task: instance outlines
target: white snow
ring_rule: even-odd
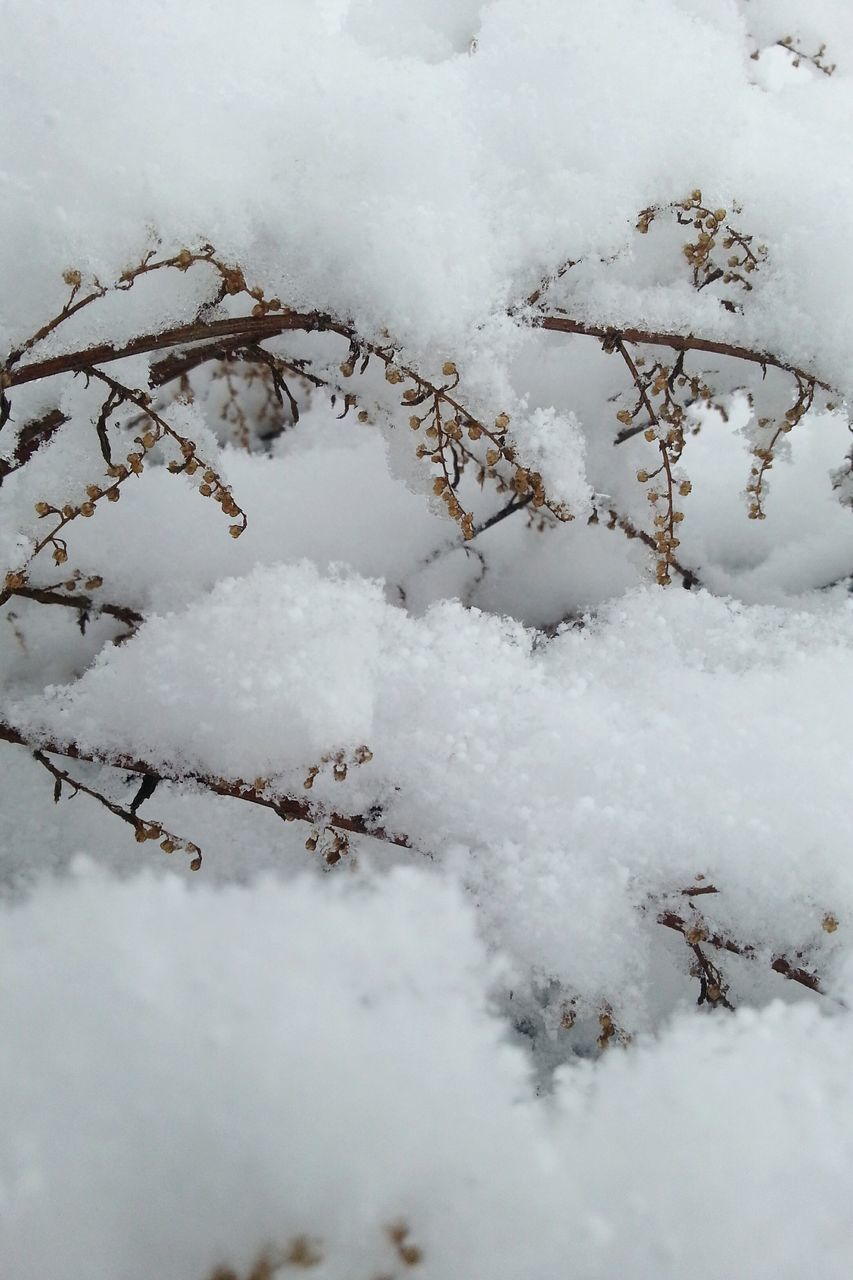
[[[328,311],[454,397],[486,426],[508,420],[507,445],[574,519],[559,524],[538,504],[502,517],[519,479],[502,461],[503,487],[468,464],[456,490],[478,533],[464,540],[417,445],[427,438],[376,354],[362,375],[339,334],[286,333],[268,342],[301,406],[298,424],[253,364],[211,365],[161,389],[153,351],[103,366],[134,391],[106,432],[117,462],[135,447],[142,393],[205,461],[193,475],[168,473],[185,456],[174,442],[155,443],[116,500],[61,528],[68,558],[29,557],[60,509],[107,479],[95,426],[106,386],[82,373],[12,387],[0,461],[14,462],[18,429],[57,408],[69,419],[0,488],[0,582],[27,567],[27,589],[93,598],[85,613],[13,595],[0,609],[0,720],[27,735],[29,748],[0,743],[0,1276],[24,1280],[213,1280],[267,1280],[260,1253],[309,1239],[317,1280],[613,1280],[797,1280],[853,1273],[853,980],[850,780],[853,775],[853,520],[832,480],[850,448],[853,336],[853,16],[842,0],[254,0],[0,1],[4,70],[0,98],[0,355],[3,359],[68,302],[70,268],[110,285],[151,250],[166,256],[205,243],[292,309]],[[685,358],[710,389],[694,397],[674,481],[684,513],[670,589],[657,588],[647,537],[656,526],[644,479],[662,461],[624,359],[592,338],[536,328],[536,308],[580,323],[686,334],[769,353],[824,381],[808,414],[776,446],[760,520],[746,519],[752,453],[798,399],[791,374],[713,353]],[[245,295],[217,302],[215,269],[152,272],[85,307],[27,352],[19,363],[251,310]],[[765,251],[746,291],[716,279],[697,293],[670,206],[694,192]],[[165,775],[138,815],[202,846],[197,875],[66,780],[58,803],[32,748],[47,741],[95,759],[49,758],[114,806],[129,806],[141,777],[108,764],[123,755]],[[271,809],[208,792],[205,776],[311,805],[311,822],[284,822]],[[336,813],[398,841],[355,833],[336,866],[324,861],[324,825]],[[204,478],[210,466],[249,522],[235,539]],[[628,344],[634,358],[673,365],[675,349]],[[135,634],[107,612],[105,602],[143,615]],[[652,204],[661,210],[644,236],[636,218]],[[724,1001],[695,1004],[715,983],[716,965]]]

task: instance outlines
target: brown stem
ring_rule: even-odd
[[[83,750],[74,743],[32,738],[8,723],[0,721],[0,740],[45,753],[102,765],[124,771],[148,775],[155,773],[165,781],[194,783],[217,795],[238,799],[270,809],[283,818],[334,827],[351,833],[370,836],[383,842],[406,848],[412,847],[408,837],[389,832],[374,823],[370,816],[356,815],[324,814],[305,801],[272,793],[266,788],[260,790],[240,779],[230,780],[192,771],[169,770],[147,761],[116,753],[100,753]]]
[[[812,379],[812,375],[770,353],[720,341],[701,338],[694,335],[652,331],[632,327],[620,328],[592,324],[557,315],[535,315],[530,322],[533,327],[562,333],[593,337],[613,343],[621,341],[631,344],[668,347],[680,351],[699,351],[779,369],[815,382],[822,389],[832,391],[830,385],[817,379]]]
[[[49,760],[43,750],[35,750],[32,757],[55,779],[54,802],[58,804],[64,784],[70,788],[73,796],[80,792],[95,800],[112,814],[133,827],[136,840],[141,843],[156,839],[164,853],[184,850],[191,855],[190,869],[194,871],[199,870],[202,864],[202,855],[198,846],[175,835],[156,820],[144,820],[138,817],[136,811],[140,803],[152,793],[159,779],[158,775],[146,774],[137,796],[128,808],[110,800],[106,795],[56,766]]]
[[[607,525],[609,529],[619,528],[630,539],[637,539],[657,554],[659,548],[653,537],[646,531],[639,528],[628,517],[621,515],[611,507],[608,512],[609,519]],[[671,554],[669,562],[670,566],[682,577],[684,587],[688,589],[702,585],[699,577],[694,570],[684,566],[675,556]]]
[[[38,588],[25,586],[8,591],[9,596],[15,596],[35,601],[39,603],[59,605],[77,609],[82,614],[97,613],[106,614],[115,618],[127,626],[134,628],[139,626],[144,620],[143,615],[127,606],[116,605],[108,602],[101,603],[84,594],[62,592],[45,588]]]
[[[335,332],[349,339],[352,330],[330,316],[316,312],[302,313],[289,311],[280,314],[235,317],[212,321],[195,321],[158,332],[141,335],[120,347],[107,343],[7,369],[8,386],[12,387],[64,373],[82,372],[91,367],[137,355],[198,342],[228,340],[239,343],[252,344],[288,331],[321,332]]]
[[[37,451],[68,419],[60,410],[56,409],[49,412],[39,419],[26,423],[19,433],[11,460],[0,459],[0,484],[9,475],[24,466]]]
[[[346,832],[368,836],[399,847],[412,848],[412,841],[405,835],[392,833],[375,824],[372,817],[360,815],[323,814],[303,800],[272,793],[265,787],[262,791],[240,779],[230,780],[195,772],[179,772],[121,754],[96,753],[79,748],[76,744],[47,739],[36,741],[6,722],[0,721],[0,740],[24,747],[41,755],[50,754],[159,778],[175,783],[192,782],[217,795],[238,799],[270,809],[283,818],[336,828]],[[756,948],[750,944],[739,942],[720,933],[711,932],[698,921],[689,921],[672,910],[661,910],[656,917],[659,924],[682,935],[692,947],[700,943],[749,959],[757,958]],[[824,993],[819,976],[791,962],[784,954],[771,959],[770,967],[773,971],[818,993]],[[712,885],[705,892],[717,892]]]
[[[79,372],[89,367],[136,355],[199,342],[222,342],[252,344],[285,332],[333,332],[349,339],[353,334],[351,327],[326,313],[286,311],[262,316],[244,316],[204,322],[196,321],[152,334],[141,335],[119,348],[107,343],[7,369],[8,386],[12,387],[62,373]],[[812,375],[772,354],[730,343],[682,334],[644,330],[633,327],[617,328],[547,314],[534,316],[529,320],[532,327],[550,331],[649,346],[665,346],[680,351],[700,351],[782,370],[811,380]],[[816,384],[825,390],[832,390],[828,384],[815,379]]]
[[[694,921],[688,921],[672,910],[663,910],[657,916],[658,923],[681,934],[693,945],[690,939],[695,939],[718,950],[723,950],[742,957],[752,959],[756,958],[756,949],[750,944],[740,943],[720,933],[711,933]],[[823,992],[819,976],[791,963],[785,956],[777,956],[772,959],[770,966],[777,973],[818,993]]]

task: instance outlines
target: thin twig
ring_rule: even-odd
[[[137,628],[144,620],[144,616],[128,606],[118,605],[108,602],[98,602],[88,595],[74,592],[62,592],[46,588],[38,588],[26,586],[8,591],[9,595],[32,600],[38,603],[63,606],[76,609],[82,614],[105,614],[113,617],[128,627]]]
[[[691,938],[710,946],[717,950],[723,950],[742,957],[752,959],[757,957],[756,948],[750,944],[741,943],[718,932],[710,932],[700,923],[694,920],[687,920],[672,910],[663,910],[656,917],[659,924],[681,934],[690,942]],[[819,976],[794,964],[784,956],[775,956],[770,963],[770,967],[777,973],[818,993],[824,993]]]
[[[54,802],[58,804],[64,784],[70,788],[73,796],[81,792],[95,800],[112,814],[128,824],[134,829],[135,838],[140,844],[155,839],[164,852],[187,851],[191,856],[190,869],[196,871],[202,866],[202,855],[198,846],[171,833],[157,820],[143,820],[137,816],[136,810],[145,798],[152,793],[159,778],[155,773],[147,775],[129,809],[112,801],[101,792],[60,769],[49,760],[43,749],[35,749],[32,754],[34,759],[55,779]]]
[[[120,347],[108,343],[16,366],[7,371],[7,386],[13,387],[62,373],[79,372],[87,368],[137,355],[199,342],[224,341],[249,345],[286,332],[333,332],[345,338],[352,337],[352,327],[326,313],[286,311],[278,314],[236,317],[210,321],[195,321],[158,332],[141,335]],[[649,346],[664,346],[681,351],[698,351],[783,370],[811,380],[813,375],[771,353],[694,335],[592,324],[560,315],[543,314],[529,317],[531,327],[569,334]],[[829,392],[833,389],[826,383],[814,378],[816,385]]]
[[[658,547],[653,537],[646,531],[641,529],[627,517],[621,514],[611,507],[608,511],[608,521],[606,527],[611,530],[617,528],[621,530],[630,540],[637,539],[657,553]],[[675,556],[671,554],[669,562],[670,566],[681,576],[684,588],[689,590],[695,587],[701,587],[702,583],[696,571],[683,565]]]
[[[350,833],[368,836],[399,847],[410,848],[412,844],[408,837],[387,831],[378,824],[381,814],[357,815],[327,814],[303,800],[273,792],[267,787],[259,788],[240,779],[232,780],[205,774],[198,771],[179,771],[119,753],[99,753],[82,749],[74,743],[31,737],[6,722],[0,721],[0,740],[50,754],[146,775],[157,773],[164,781],[195,784],[217,795],[241,800],[270,809],[284,819],[334,827]]]
[[[614,343],[620,340],[631,345],[664,346],[680,351],[699,351],[743,361],[766,367],[773,367],[815,382],[822,389],[831,392],[833,388],[800,368],[770,353],[726,342],[698,337],[692,334],[683,334],[645,330],[633,327],[618,328],[574,320],[564,316],[548,315],[535,315],[529,320],[532,327],[574,335],[587,336]]]

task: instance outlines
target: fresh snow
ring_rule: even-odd
[[[460,401],[486,425],[505,413],[517,455],[574,518],[561,524],[529,507],[464,540],[433,487],[435,476],[378,361],[350,378],[344,339],[288,333],[267,346],[332,382],[335,398],[293,377],[300,422],[236,371],[246,421],[236,416],[226,380],[205,368],[158,409],[206,461],[194,477],[168,474],[177,448],[159,443],[117,501],[67,525],[68,562],[37,557],[28,584],[52,592],[99,575],[91,618],[14,595],[0,610],[0,717],[35,744],[73,746],[96,760],[49,759],[118,806],[130,804],[140,777],[96,762],[124,755],[164,776],[138,816],[201,846],[203,862],[163,851],[67,782],[53,806],[53,781],[26,748],[3,744],[0,800],[0,1276],[28,1280],[214,1280],[267,1280],[262,1251],[298,1247],[276,1280],[309,1258],[317,1280],[613,1280],[797,1280],[853,1274],[853,870],[849,797],[853,765],[853,519],[832,479],[851,445],[853,16],[839,0],[253,0],[0,2],[4,71],[0,100],[0,354],[12,350],[65,304],[70,267],[110,283],[157,245],[164,256],[205,242],[291,308],[328,310],[429,378],[455,361]],[[642,481],[660,457],[643,433],[612,443],[636,397],[624,363],[592,339],[533,328],[530,297],[548,275],[547,311],[598,326],[671,331],[771,352],[829,384],[777,450],[760,521],[746,519],[750,448],[794,402],[789,374],[712,355],[689,362],[712,386],[691,408],[675,485],[689,481],[677,555],[701,585],[658,589],[648,546],[628,533],[654,527]],[[0,459],[11,459],[18,427],[58,407],[69,419],[0,490],[0,578],[21,567],[46,528],[34,505],[77,503],[105,469],[93,427],[106,388],[67,374],[13,389]],[[213,272],[155,272],[85,308],[20,362],[245,310],[245,296],[216,304]],[[662,213],[642,235],[636,217],[695,191],[767,251],[746,292],[694,287],[682,250],[689,232]],[[205,789],[208,779],[313,806],[313,826]],[[467,470],[457,492],[479,527],[513,496]],[[242,537],[200,488],[209,463],[249,517]],[[330,813],[360,824],[336,866],[324,860]],[[104,366],[129,387],[150,387],[151,352]],[[717,965],[732,1011],[702,1003],[701,954]],[[96,610],[102,600],[144,617],[133,635]],[[124,406],[108,430],[123,457],[136,408]]]

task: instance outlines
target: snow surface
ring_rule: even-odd
[[[424,1260],[413,1273],[433,1277],[674,1276],[803,1277],[818,1256],[822,1275],[840,1280],[850,1274],[849,1182],[853,1151],[850,1015],[775,1004],[722,1019],[681,1015],[657,1038],[560,1071],[550,1097],[536,1097],[523,1051],[509,1046],[488,995],[499,975],[484,954],[471,909],[459,891],[421,870],[399,871],[357,886],[264,878],[249,886],[189,891],[174,879],[143,875],[121,886],[82,860],[66,883],[45,883],[31,902],[2,910],[2,1022],[18,1030],[0,1043],[0,1084],[12,1127],[0,1153],[5,1273],[25,1280],[202,1276],[223,1262],[246,1269],[261,1243],[281,1243],[305,1233],[323,1242],[323,1278],[397,1273],[384,1225],[405,1220]]]
[[[243,387],[253,420],[241,437],[222,381],[194,375],[192,400],[163,398],[163,417],[192,437],[249,517],[238,540],[194,477],[169,475],[161,445],[115,503],[67,526],[68,563],[33,562],[30,585],[61,590],[63,577],[102,575],[91,618],[15,596],[0,611],[0,717],[31,737],[144,760],[166,777],[139,811],[202,846],[202,867],[145,843],[84,792],[50,805],[52,781],[25,748],[4,745],[0,796],[0,1275],[20,1280],[208,1280],[220,1264],[246,1280],[261,1250],[316,1241],[318,1279],[494,1280],[845,1277],[853,1273],[853,980],[850,779],[853,774],[853,522],[829,480],[850,446],[853,17],[842,0],[305,0],[67,2],[0,0],[4,69],[0,98],[0,352],[14,348],[63,305],[69,266],[112,281],[160,238],[165,254],[204,241],[293,308],[327,308],[428,376],[454,359],[462,401],[487,422],[505,411],[519,456],[575,518],[560,524],[529,508],[463,542],[378,362],[349,382],[338,337],[287,335],[270,348],[363,396],[364,414],[298,384],[301,421],[264,440],[262,391]],[[672,330],[771,351],[836,388],[781,443],[761,521],[747,521],[743,496],[757,416],[791,407],[791,377],[715,355],[704,367],[716,404],[695,406],[677,479],[691,479],[677,555],[701,586],[658,590],[643,541],[608,525],[610,507],[645,532],[651,516],[638,473],[659,455],[641,433],[614,448],[618,412],[633,403],[624,363],[588,339],[531,329],[525,298],[571,259],[547,293],[547,308],[593,324]],[[0,567],[17,570],[45,530],[34,503],[77,503],[104,466],[92,428],[104,387],[65,375],[14,390],[0,456],[11,457],[15,428],[58,406],[70,420],[0,489]],[[155,273],[83,310],[21,362],[187,322],[212,302],[210,269]],[[682,199],[697,187],[768,251],[733,313],[717,283],[696,293],[671,219],[635,230],[641,209]],[[310,802],[317,816],[363,815],[407,844],[355,834],[338,866],[305,849],[310,826],[204,790],[205,773]],[[736,1009],[700,1007],[696,953],[658,918],[668,910],[730,944],[704,947]],[[127,806],[139,775],[52,756],[76,778]],[[478,524],[496,517],[509,498],[467,471],[458,492]],[[144,623],[123,643],[101,600],[139,610]],[[151,356],[109,365],[129,386],[148,387]],[[820,994],[773,971],[780,960],[820,982]],[[110,428],[113,447],[127,439],[127,408]],[[825,41],[830,77],[809,61]]]

